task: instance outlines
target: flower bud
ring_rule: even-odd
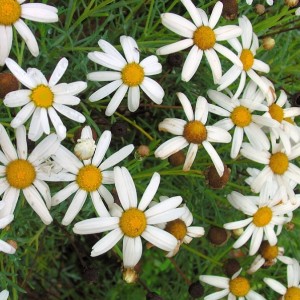
[[[255,6],[255,10],[258,15],[260,15],[264,14],[266,9],[265,10],[265,6],[261,4],[258,4]]]
[[[223,246],[227,241],[229,237],[229,233],[226,229],[214,226],[211,226],[208,232],[207,237],[207,238],[213,245],[218,246]]]
[[[148,146],[146,145],[140,145],[137,149],[135,153],[135,157],[136,159],[140,159],[140,160],[144,158],[144,157],[148,157],[150,153],[150,150]]]
[[[179,151],[175,153],[170,156],[169,156],[168,160],[171,165],[175,167],[178,166],[183,165],[186,157],[185,156],[184,152],[180,150],[181,151]]]
[[[123,271],[123,279],[126,283],[131,284],[136,283],[139,277],[139,276],[135,269],[131,268],[125,268]]]
[[[297,6],[299,2],[299,0],[285,0],[285,4],[291,8]]]
[[[275,40],[273,38],[269,37],[265,37],[263,40],[263,43],[262,44],[264,49],[266,50],[270,50],[274,48],[275,44]]]

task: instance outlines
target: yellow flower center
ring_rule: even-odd
[[[6,178],[9,184],[13,187],[17,189],[23,189],[28,187],[32,184],[36,177],[36,173],[35,169],[31,163],[26,160],[21,159],[17,159],[17,160],[12,161],[7,165],[6,170]]]
[[[31,94],[30,97],[37,107],[47,108],[51,106],[52,106],[52,104],[54,99],[54,95],[50,88],[48,86],[42,85],[40,85],[33,89]]]
[[[286,294],[284,295],[284,299],[287,300],[299,300],[300,298],[300,288],[296,287],[290,287],[289,289],[288,287]]]
[[[287,122],[288,122],[293,125],[295,125],[295,124],[294,120],[290,117],[287,117],[282,120],[285,120]]]
[[[269,207],[265,206],[258,209],[257,211],[253,216],[253,224],[258,227],[263,227],[269,224],[271,220],[273,215],[272,211]]]
[[[240,59],[243,65],[243,69],[244,71],[248,71],[253,66],[254,60],[254,56],[250,49],[243,49],[240,56]]]
[[[147,223],[146,217],[143,211],[140,210],[136,208],[131,208],[125,211],[124,211],[120,219],[119,225],[124,235],[134,238],[141,235],[144,231],[146,227]]]
[[[250,286],[249,282],[246,278],[242,277],[237,277],[234,279],[230,280],[229,285],[230,292],[235,296],[242,297],[246,295],[247,295],[250,290]]]
[[[230,117],[232,121],[236,126],[240,127],[244,127],[248,126],[251,122],[252,120],[252,116],[248,109],[249,108],[247,108],[243,106],[239,106],[235,108],[234,109],[231,113],[231,115]]]
[[[273,173],[281,175],[285,173],[285,172],[288,168],[289,164],[289,161],[287,155],[281,152],[277,152],[277,153],[271,155],[269,163],[269,165]]]
[[[214,31],[208,26],[200,26],[194,33],[193,37],[194,43],[194,44],[198,46],[199,49],[204,50],[210,49],[214,46],[216,41],[216,37]]]
[[[281,123],[284,117],[284,113],[282,108],[278,105],[274,103],[273,104],[269,106],[269,112],[272,118],[276,120]]]
[[[207,139],[207,131],[205,126],[199,121],[190,121],[184,126],[184,130],[183,135],[185,138],[189,143],[200,144]]]
[[[165,230],[171,234],[176,237],[177,240],[183,240],[187,233],[187,228],[185,222],[180,219],[176,219],[167,223]]]
[[[100,186],[102,182],[102,174],[100,170],[96,167],[93,165],[86,165],[80,169],[77,175],[76,181],[80,188],[88,192],[96,191]]]
[[[264,258],[269,261],[273,260],[273,259],[277,258],[279,252],[278,247],[277,245],[272,246],[266,241],[264,241],[261,246],[260,248],[260,252],[263,257]]]
[[[9,26],[13,24],[20,18],[21,14],[21,5],[15,0],[0,0],[0,25]]]
[[[123,83],[129,86],[130,87],[138,86],[139,85],[143,82],[144,78],[144,70],[139,64],[135,63],[129,63],[122,69],[121,74]]]

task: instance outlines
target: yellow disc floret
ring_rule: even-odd
[[[243,70],[246,71],[247,71],[252,68],[252,67],[254,63],[254,56],[250,49],[243,49],[240,56],[240,59],[243,65]]]
[[[274,173],[280,175],[284,174],[287,170],[289,165],[289,161],[287,156],[286,154],[281,152],[278,152],[271,155],[269,163],[269,166],[273,172]]]
[[[76,181],[80,188],[88,192],[96,191],[100,186],[102,182],[102,174],[100,170],[96,167],[93,165],[86,165],[80,169],[77,175]]]
[[[213,48],[213,45],[214,47],[216,41],[216,37],[214,31],[208,26],[200,26],[194,33],[193,38],[194,44],[198,46],[199,49],[203,50],[207,50]]]
[[[175,236],[177,240],[183,240],[187,233],[187,228],[185,222],[180,219],[176,219],[167,223],[165,230]]]
[[[269,106],[269,112],[272,118],[276,120],[281,123],[284,118],[284,113],[282,107],[281,107],[278,105],[274,103],[273,104]]]
[[[17,189],[23,189],[28,187],[32,184],[36,177],[36,173],[35,169],[31,163],[29,161],[21,159],[17,159],[17,160],[12,161],[7,165],[6,170],[6,178],[9,184],[13,187]]]
[[[271,246],[267,241],[263,241],[263,242],[260,248],[260,252],[263,257],[266,260],[270,261],[278,257],[279,250],[277,245]]]
[[[200,144],[207,139],[207,131],[205,126],[199,121],[190,121],[184,126],[184,130],[183,135],[184,137],[189,143]]]
[[[20,18],[21,14],[21,5],[15,0],[0,0],[0,25],[9,26],[15,23]]]
[[[124,235],[134,238],[141,235],[144,231],[146,227],[147,223],[146,217],[143,211],[140,210],[136,208],[131,208],[125,211],[124,211],[120,219],[119,225]]]
[[[32,92],[30,96],[31,99],[37,107],[46,108],[51,107],[54,99],[54,95],[50,88],[47,86],[43,85],[39,85],[39,86],[32,90]]]
[[[257,211],[253,216],[253,224],[258,227],[263,227],[269,224],[272,219],[273,214],[271,209],[269,207],[265,206],[258,209]]]
[[[298,287],[291,287],[287,289],[287,291],[284,296],[284,300],[299,300],[300,298],[300,288]]]
[[[243,106],[237,106],[239,107],[235,107],[233,111],[231,113],[230,117],[233,123],[237,126],[242,128],[247,126],[251,123],[252,119],[252,116],[250,112],[249,113],[249,109]]]
[[[247,295],[250,290],[250,286],[249,282],[246,278],[242,277],[236,277],[236,278],[229,281],[229,289],[231,293],[235,296],[240,297]]]
[[[143,82],[144,78],[144,70],[139,64],[135,63],[129,63],[122,69],[121,74],[122,79],[123,83],[129,86],[130,87],[138,86],[139,85]]]

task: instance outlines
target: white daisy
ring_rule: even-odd
[[[267,241],[263,241],[259,249],[259,254],[252,263],[250,267],[247,272],[248,274],[252,274],[256,272],[259,269],[264,266],[268,267],[274,265],[277,261],[278,260],[284,263],[285,264],[290,264],[294,261],[292,259],[288,257],[283,255],[284,253],[284,248],[276,245],[271,246]]]
[[[9,292],[7,290],[3,290],[0,294],[0,300],[7,300],[9,295]]]
[[[193,216],[191,212],[185,204],[182,206],[184,209],[184,213],[180,218],[170,221],[166,223],[156,225],[160,228],[165,230],[175,236],[177,240],[177,247],[165,256],[169,257],[175,256],[178,251],[182,243],[189,244],[192,240],[194,238],[200,237],[204,235],[204,228],[199,226],[190,226],[193,222]],[[162,196],[159,198],[161,202],[170,198],[166,197],[167,196]],[[158,202],[152,201],[149,206],[150,207],[154,206],[158,204]]]
[[[291,153],[287,154],[281,144],[272,144],[272,153],[266,150],[259,150],[247,143],[243,143],[241,150],[241,154],[245,157],[266,166],[261,170],[257,176],[250,181],[245,181],[250,184],[251,188],[255,193],[259,193],[265,185],[269,185],[272,189],[280,188],[283,203],[289,200],[293,203],[295,203],[295,194],[293,190],[294,182],[300,184],[300,169],[290,161],[300,156],[300,145],[297,144],[291,148]],[[277,185],[269,184],[271,182]]]
[[[272,6],[274,2],[273,0],[268,0],[266,1],[268,5]],[[246,0],[246,3],[249,5],[251,5],[253,1],[254,0]]]
[[[240,27],[233,25],[222,26],[215,29],[215,27],[221,16],[223,8],[222,2],[218,1],[214,7],[209,20],[204,10],[195,7],[191,0],[181,0],[182,4],[184,5],[192,19],[192,22],[178,15],[171,13],[165,13],[161,15],[162,23],[165,27],[186,39],[162,47],[157,50],[157,55],[165,55],[183,50],[192,47],[184,64],[181,77],[183,81],[189,81],[193,76],[197,70],[201,62],[203,54],[204,52],[212,71],[214,82],[218,83],[222,75],[222,70],[219,58],[216,52],[218,52],[227,58],[235,64],[242,67],[242,63],[232,51],[217,42],[228,40],[240,36],[242,32]]]
[[[260,102],[261,98],[257,98],[257,93],[253,93],[253,84],[251,81],[244,90],[243,97],[239,100],[233,97],[230,97],[220,92],[212,90],[208,91],[208,97],[220,106],[209,104],[209,112],[226,117],[213,125],[228,130],[234,129],[231,151],[230,155],[232,158],[236,158],[240,150],[245,134],[252,145],[259,149],[270,149],[270,143],[268,138],[262,129],[261,126],[272,127],[279,127],[279,123],[270,118],[255,114],[255,111],[265,112],[268,111],[268,107]]]
[[[45,160],[57,150],[60,144],[58,138],[55,134],[51,134],[39,143],[32,152],[28,155],[27,151],[26,130],[24,126],[20,126],[15,130],[17,150],[16,151],[3,126],[0,124],[0,144],[2,151],[0,151],[0,195],[3,195],[4,206],[0,211],[0,216],[5,216],[13,214],[19,198],[21,190],[25,198],[34,211],[36,212],[44,223],[48,225],[52,222],[52,218],[48,210],[51,206],[51,199],[49,187],[43,180],[43,172],[38,168]]]
[[[254,255],[258,250],[265,236],[271,246],[277,245],[277,237],[273,227],[276,225],[281,225],[288,222],[289,218],[284,216],[284,215],[293,211],[300,205],[300,200],[296,206],[289,203],[285,204],[281,204],[281,196],[278,191],[271,199],[266,189],[264,189],[259,196],[244,196],[237,192],[233,192],[227,197],[232,206],[249,216],[247,219],[224,224],[224,228],[228,230],[233,230],[243,228],[247,226],[247,228],[233,245],[234,248],[238,248],[245,244],[250,238],[252,236],[250,244],[249,255]]]
[[[266,96],[273,96],[270,94],[269,87],[261,78],[255,71],[263,72],[268,73],[270,69],[268,65],[260,60],[255,58],[256,52],[259,47],[258,39],[256,35],[253,31],[252,25],[246,16],[242,16],[239,20],[239,24],[243,31],[241,37],[242,45],[236,37],[228,41],[237,53],[241,63],[242,63],[242,66],[236,64],[231,67],[222,77],[219,82],[218,92],[224,89],[234,82],[240,75],[241,77],[240,82],[237,90],[235,94],[234,93],[234,98],[238,98],[242,92],[244,88],[246,80],[247,75],[257,84]]]
[[[6,242],[0,239],[0,252],[3,252],[9,254],[13,254],[15,253],[16,249]],[[11,223],[14,217],[12,214],[10,214],[4,217],[0,217],[0,229],[2,229],[4,228]],[[1,206],[6,204],[2,203]],[[1,300],[1,293],[0,295],[0,300]]]
[[[62,58],[58,63],[49,80],[47,80],[40,70],[33,68],[29,68],[26,73],[18,64],[7,57],[6,65],[19,81],[28,88],[8,93],[3,102],[7,107],[16,107],[23,106],[12,121],[11,125],[14,129],[23,124],[32,116],[28,134],[28,138],[34,141],[38,140],[42,135],[44,131],[45,135],[50,133],[48,114],[57,134],[62,141],[66,136],[66,128],[62,122],[56,111],[57,111],[68,118],[77,122],[83,123],[86,119],[82,114],[71,108],[67,105],[76,105],[80,103],[80,99],[74,96],[84,90],[87,86],[86,82],[80,81],[67,84],[63,83],[57,84],[65,72],[68,66],[68,59]]]
[[[293,259],[293,263],[288,265],[287,266],[287,287],[286,287],[278,281],[274,279],[270,278],[264,278],[264,282],[271,288],[278,293],[283,296],[282,299],[285,300],[296,300],[300,299],[300,269],[299,262],[295,259]]]
[[[287,96],[285,92],[281,89],[279,98],[268,104],[268,111],[263,115],[270,118],[271,118],[279,123],[279,126],[270,129],[271,133],[271,139],[274,139],[274,143],[278,139],[280,140],[287,154],[291,153],[291,139],[294,143],[298,143],[300,139],[300,132],[299,128],[295,122],[293,121],[295,117],[300,115],[300,107],[290,107],[290,106],[287,100]]]
[[[105,155],[110,145],[112,135],[110,131],[104,131],[100,137],[95,151],[93,157],[90,159],[82,161],[66,148],[61,145],[52,157],[54,161],[62,166],[67,172],[63,172],[56,174],[52,174],[48,180],[55,181],[64,181],[71,182],[65,188],[61,190],[52,197],[52,205],[55,206],[59,204],[76,192],[74,197],[62,221],[62,225],[69,225],[80,211],[84,204],[89,193],[97,213],[101,216],[109,216],[108,211],[103,202],[102,197],[109,208],[114,202],[112,195],[105,186],[107,184],[113,184],[115,180],[113,175],[113,171],[109,169],[123,160],[133,151],[134,147],[132,144],[124,147],[103,161]]]
[[[157,104],[161,104],[164,96],[164,91],[160,85],[155,81],[147,76],[160,74],[162,70],[162,66],[158,61],[158,59],[154,54],[144,59],[140,63],[140,52],[137,44],[135,40],[128,36],[120,36],[120,42],[126,59],[109,43],[102,39],[98,41],[99,46],[103,52],[94,51],[88,54],[88,58],[96,63],[111,69],[115,71],[100,71],[89,73],[87,76],[88,79],[94,81],[113,81],[99,89],[90,96],[89,100],[93,102],[103,99],[115,91],[116,91],[106,109],[105,113],[107,116],[111,116],[119,106],[127,91],[128,91],[128,108],[132,113],[138,109],[140,102],[140,87],[152,101]]]
[[[171,251],[177,246],[177,241],[175,237],[169,233],[153,225],[173,220],[181,217],[184,212],[184,208],[177,208],[183,200],[180,196],[170,198],[152,207],[147,209],[159,186],[160,180],[160,174],[154,173],[141,199],[138,203],[135,185],[130,174],[126,168],[114,167],[114,173],[116,189],[122,206],[115,204],[110,208],[111,215],[86,220],[79,222],[74,225],[73,231],[78,234],[91,234],[109,231],[112,231],[99,240],[92,248],[91,256],[98,256],[110,250],[119,240],[123,238],[123,260],[125,268],[133,268],[140,260],[142,253],[142,243],[141,236],[149,242],[159,248],[165,251]]]
[[[36,39],[34,35],[26,24],[21,18],[37,22],[48,23],[52,23],[58,21],[57,9],[55,7],[40,3],[29,3],[23,4],[24,0],[0,0],[0,41],[1,39],[0,48],[0,66],[4,65],[6,59],[9,55],[12,46],[13,36],[13,32],[12,27],[14,27],[21,36],[25,42],[28,48],[31,53],[35,57],[39,55],[39,48]]]
[[[202,275],[198,278],[203,282],[209,284],[222,290],[209,295],[203,298],[206,300],[216,300],[228,296],[228,300],[242,299],[253,300],[267,300],[263,296],[259,295],[256,291],[251,290],[251,286],[249,280],[243,276],[239,276],[242,270],[241,270],[234,274],[231,279],[225,277],[209,275]]]
[[[195,159],[199,146],[202,145],[210,156],[214,164],[219,175],[222,176],[224,169],[223,163],[218,154],[211,144],[211,142],[224,143],[228,143],[232,140],[230,134],[224,129],[214,126],[205,126],[208,115],[208,105],[207,100],[203,97],[199,96],[196,103],[195,113],[194,113],[190,102],[186,96],[182,93],[176,93],[182,105],[188,121],[176,118],[167,118],[159,124],[159,130],[169,132],[177,136],[169,140],[158,147],[155,152],[155,156],[159,158],[164,159],[186,147],[189,145],[188,151],[183,168],[184,171],[189,171]]]

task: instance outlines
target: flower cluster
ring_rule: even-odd
[[[235,162],[241,159],[255,162],[257,167],[249,167],[245,170],[250,176],[245,180],[253,194],[247,196],[233,190],[226,198],[232,207],[246,215],[246,219],[226,223],[222,226],[229,231],[240,231],[239,236],[233,244],[233,248],[246,247],[250,256],[259,253],[247,271],[250,276],[264,266],[271,266],[279,261],[287,265],[288,288],[272,278],[265,278],[264,282],[286,299],[300,299],[300,268],[297,260],[283,255],[284,248],[278,246],[278,239],[284,225],[292,220],[294,211],[300,206],[300,197],[296,188],[300,181],[300,169],[295,161],[300,155],[300,130],[294,119],[300,115],[300,108],[291,106],[285,91],[277,92],[272,82],[260,73],[268,74],[270,66],[258,58],[259,41],[248,18],[242,15],[236,25],[217,26],[223,11],[223,2],[217,1],[209,17],[202,8],[195,6],[191,0],[180,0],[191,20],[171,12],[161,13],[161,21],[164,26],[184,39],[158,48],[155,54],[142,58],[137,42],[130,36],[120,36],[120,43],[124,56],[109,42],[101,38],[98,42],[100,50],[88,53],[87,58],[94,63],[110,70],[98,70],[87,74],[87,80],[95,82],[109,82],[88,95],[77,96],[88,88],[87,82],[58,83],[67,71],[69,60],[61,58],[49,78],[39,69],[31,67],[26,70],[10,56],[14,27],[24,40],[32,56],[39,56],[39,47],[33,34],[22,19],[39,22],[50,23],[58,21],[58,9],[42,3],[26,3],[22,0],[0,0],[0,66],[5,65],[15,77],[25,88],[11,91],[4,96],[3,105],[7,107],[10,124],[1,121],[0,128],[0,228],[4,229],[13,221],[17,211],[22,210],[19,199],[24,198],[45,225],[49,225],[54,219],[50,209],[70,201],[61,222],[65,227],[84,215],[82,211],[88,211],[88,216],[73,225],[73,232],[78,235],[103,234],[91,249],[91,257],[97,257],[116,247],[122,239],[122,261],[125,269],[133,269],[140,261],[143,251],[143,240],[147,241],[147,248],[154,246],[162,250],[165,257],[172,257],[195,238],[203,237],[205,231],[203,227],[193,225],[193,215],[182,195],[156,198],[162,175],[155,171],[141,196],[131,174],[136,160],[127,162],[135,147],[132,143],[119,148],[114,152],[110,149],[113,133],[97,126],[85,105],[94,105],[101,111],[105,105],[105,115],[110,118],[118,109],[126,94],[128,110],[132,113],[137,111],[141,102],[141,91],[158,106],[162,104],[165,92],[161,84],[149,77],[162,73],[162,66],[158,56],[167,55],[191,48],[188,53],[181,72],[181,80],[188,84],[203,67],[202,58],[206,57],[212,73],[212,83],[218,87],[207,91],[207,98],[189,91],[174,90],[181,105],[180,110],[161,121],[158,126],[158,131],[176,135],[154,149],[154,158],[167,159],[187,147],[187,153],[184,159],[182,175],[192,173],[192,166],[211,160],[219,178],[230,173],[224,161],[228,155]],[[200,281],[221,289],[204,299],[264,299],[239,269],[228,278],[209,275],[200,275]],[[89,123],[75,139],[74,131],[63,123],[58,113],[77,123]],[[12,255],[17,251],[9,242],[3,229],[5,241],[0,239],[0,251]],[[230,153],[219,152],[218,144],[230,144]],[[64,143],[69,138],[74,138],[76,144],[73,152]],[[5,290],[0,293],[0,299],[7,299],[9,292]],[[223,74],[222,67],[229,65],[229,69]],[[34,147],[29,147],[29,140],[36,143]],[[220,54],[227,59],[221,64]],[[97,129],[98,139],[94,136],[93,129]],[[15,138],[11,138],[10,126],[13,130]],[[273,5],[273,0],[267,0],[268,5]],[[85,204],[90,197],[92,205]],[[76,109],[69,106],[82,105]],[[249,247],[245,246],[250,239]]]

